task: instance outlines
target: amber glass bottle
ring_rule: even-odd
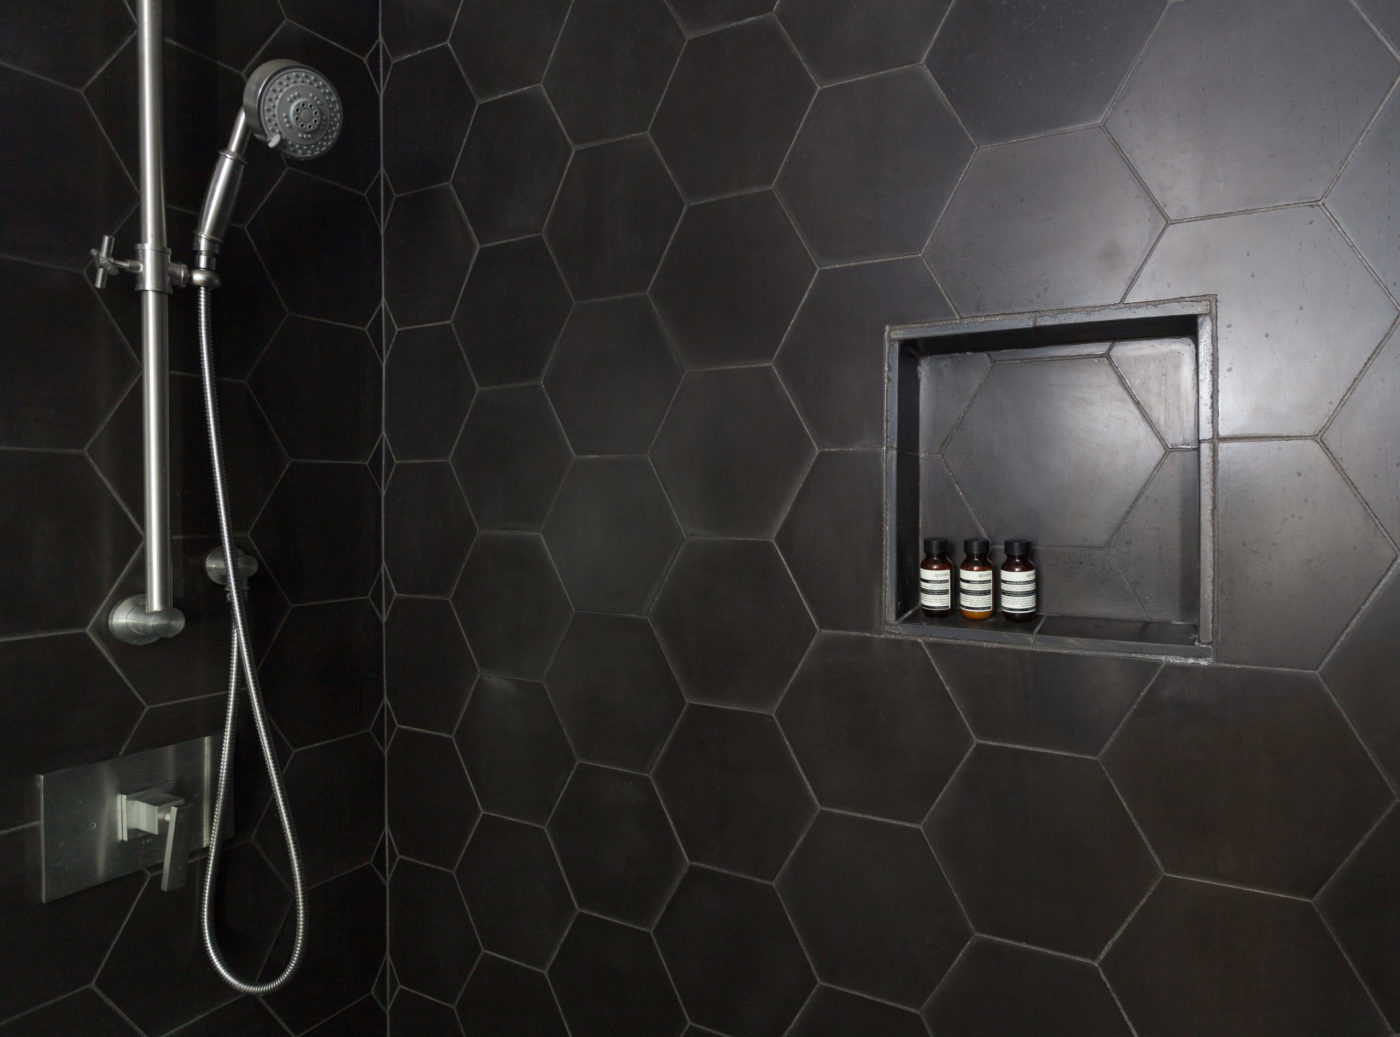
[[[989,540],[981,538],[965,539],[964,547],[966,555],[959,572],[959,606],[963,617],[972,620],[983,620],[991,617],[993,613],[993,593],[994,569],[987,556],[990,548]]]
[[[920,565],[920,607],[925,614],[933,616],[948,615],[953,608],[953,563],[947,555],[949,548],[949,540],[942,538],[925,538],[924,543],[925,556]]]
[[[1031,544],[1025,540],[1006,540],[1005,545],[1006,560],[1000,569],[999,593],[1002,615],[1009,621],[1026,622],[1034,619],[1037,609],[1037,573],[1035,565],[1029,559]]]

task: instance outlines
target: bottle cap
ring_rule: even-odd
[[[934,552],[934,542],[933,538],[924,538],[923,545],[925,555],[932,555]]]
[[[972,555],[979,555],[986,554],[990,548],[990,544],[988,540],[984,538],[969,538],[964,541],[964,549],[967,554]]]
[[[926,554],[931,555],[944,555],[948,550],[949,546],[949,542],[946,538],[938,537],[933,538],[925,538],[924,543],[924,549]]]
[[[1005,553],[1008,557],[1016,557],[1028,555],[1031,547],[1031,542],[1023,539],[1015,539],[1011,540],[1007,540],[1004,545]]]

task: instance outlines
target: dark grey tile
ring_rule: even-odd
[[[648,449],[679,385],[682,373],[648,298],[640,296],[577,305],[571,314],[551,362],[545,385],[574,450],[581,454],[640,453]]]
[[[767,715],[690,705],[655,770],[657,786],[690,860],[769,880],[776,876],[816,809],[776,723]]]
[[[453,185],[478,239],[485,244],[541,232],[571,155],[571,148],[542,90],[536,88],[484,103],[477,111],[453,176]]]
[[[1336,5],[1294,2],[1281,6],[1262,1],[1171,6],[1106,123],[1171,216],[1178,218],[1319,198],[1395,78],[1396,61],[1357,15]]]
[[[1174,451],[1168,454],[1115,535],[1110,554],[1150,620],[1195,622],[1199,611],[1199,542],[1201,519],[1199,502],[1200,472],[1197,451]]]
[[[652,288],[652,297],[688,368],[771,361],[815,273],[810,259],[773,193],[765,191],[688,207]]]
[[[881,1034],[885,1037],[927,1037],[927,1031],[915,1013],[827,986],[820,986],[808,1003],[789,1032],[794,1037],[840,1037],[854,1033]]]
[[[598,298],[646,290],[683,208],[681,198],[649,140],[641,135],[577,151],[567,172],[544,232],[576,299]]]
[[[538,0],[532,5],[530,17],[521,17],[518,5],[512,0],[482,0],[462,5],[450,42],[470,83],[479,98],[519,89],[540,81],[570,6],[569,0]]]
[[[1324,440],[1380,521],[1393,537],[1400,536],[1400,472],[1393,460],[1400,451],[1400,430],[1390,416],[1392,403],[1400,392],[1400,333],[1394,333],[1329,427]]]
[[[575,763],[573,753],[543,686],[531,681],[517,681],[486,674],[479,679],[455,738],[484,809],[541,825],[548,819]]]
[[[395,336],[391,352],[384,365],[384,430],[397,460],[446,459],[451,452],[473,397],[474,383],[453,331],[448,324],[401,331]]]
[[[1138,1034],[1192,1033],[1201,1037],[1221,1037],[1262,1029],[1286,1037],[1326,1033],[1384,1035],[1389,1029],[1311,908],[1301,901],[1170,877],[1163,880],[1103,961],[1104,972]]]
[[[72,87],[81,88],[116,50],[134,26],[131,13],[120,0],[103,0],[97,3],[56,8],[42,0],[22,0],[6,6],[0,21],[0,61],[28,72],[56,80]]]
[[[1217,590],[1218,657],[1223,661],[1312,667],[1318,664],[1393,560],[1393,549],[1321,450],[1310,441],[1224,443],[1220,446],[1218,479]],[[1347,544],[1344,552],[1318,552],[1315,547],[1325,543]]]
[[[652,125],[652,136],[688,200],[771,186],[815,92],[813,83],[774,19],[760,19],[689,40]]]
[[[950,0],[882,0],[853,7],[840,0],[783,0],[776,11],[790,37],[819,79],[824,82],[872,74],[921,61],[950,4]]]
[[[1259,670],[1168,666],[1136,708],[1103,760],[1168,872],[1311,897],[1392,801],[1387,787],[1315,677]]]
[[[478,673],[449,602],[437,600],[399,597],[394,603],[384,624],[384,682],[387,699],[400,723],[442,733],[449,733],[455,728]]]
[[[651,452],[655,465],[685,531],[691,535],[746,537],[772,537],[791,495],[798,486],[814,452],[812,444],[771,368],[763,367],[691,373],[684,380]]]
[[[917,259],[902,259],[886,262],[820,270],[786,336],[775,365],[818,444],[822,448],[878,447],[884,445],[885,326],[951,317],[951,312],[925,266]]]
[[[386,777],[389,831],[399,853],[424,863],[449,868],[454,865],[480,812],[477,802],[451,738],[399,728],[394,734],[387,756]]]
[[[925,816],[972,741],[942,683],[921,647],[915,642],[820,633],[776,714],[821,805],[916,823]]]
[[[1221,435],[1309,435],[1317,433],[1395,318],[1395,307],[1318,208],[1296,208],[1178,225],[1168,230],[1130,294],[1131,301],[1207,293],[1218,295],[1221,315],[1218,336],[1218,424]]]
[[[544,829],[487,814],[482,818],[457,868],[457,879],[485,948],[536,968],[543,968],[549,961],[575,914],[574,905]]]
[[[573,612],[541,537],[532,535],[480,533],[453,595],[453,603],[479,666],[486,671],[537,679],[543,676]]]
[[[1116,562],[1113,552],[1098,549],[1038,547],[1033,548],[1033,558],[1038,569],[1038,608],[1042,615],[1105,619],[1146,619],[1147,615],[1141,602]],[[1165,580],[1168,574],[1152,570],[1148,562],[1149,577],[1139,579]],[[1180,507],[1180,500],[1170,502],[1174,509]]]
[[[1116,303],[1164,224],[1161,216],[1101,129],[1093,128],[979,151],[929,243],[926,259],[956,308],[964,315]]]
[[[990,362],[986,353],[933,355],[924,359],[919,364],[918,449],[923,452],[936,453],[942,449],[948,436],[961,420],[969,404],[989,372]]]
[[[1358,7],[1366,13],[1394,49],[1400,49],[1400,12],[1396,12],[1394,8],[1383,0],[1359,0]]]
[[[792,210],[798,227],[820,262],[855,261],[916,253],[923,248],[974,148],[921,69],[906,69],[824,89],[813,105],[778,178],[778,190]]]
[[[548,973],[573,1037],[612,1037],[625,1033],[673,1037],[685,1027],[685,1017],[650,934],[582,914],[575,921]]]
[[[911,527],[929,535],[942,536],[950,540],[955,549],[961,547],[960,540],[969,535],[987,537],[986,529],[969,508],[966,498],[949,472],[941,456],[930,455],[917,459],[900,454],[900,464],[917,465],[917,477],[911,477],[911,481],[918,489],[918,511],[915,524]],[[918,539],[911,537],[914,555],[906,563],[916,566],[920,560]]]
[[[458,998],[481,949],[452,873],[403,860],[396,866],[388,889],[389,939],[388,946],[396,976],[401,983],[430,997],[451,1003]]]
[[[387,1024],[384,1008],[372,997],[366,996],[308,1031],[308,1037],[356,1037],[365,1033],[376,1034],[386,1030]]]
[[[925,839],[917,828],[826,812],[820,813],[780,877],[778,888],[822,981],[916,1009],[928,998],[970,935],[966,919]]]
[[[461,1037],[462,1033],[459,1022],[452,1007],[419,995],[409,990],[402,990],[396,996],[389,1009],[389,1028],[402,1033],[410,1033],[424,1037]]]
[[[32,1012],[11,1020],[0,1027],[0,1033],[8,1037],[60,1037],[80,1033],[90,1037],[130,1037],[133,1032],[130,1025],[105,1001],[89,988],[85,988]],[[268,1030],[239,1030],[256,1037],[277,1032]],[[180,1033],[196,1033],[197,1030],[187,1029]]]
[[[687,32],[694,34],[751,18],[770,13],[774,5],[774,0],[672,0],[671,5]]]
[[[1090,759],[979,744],[924,824],[932,844],[977,931],[1083,957],[1096,958],[1160,873],[1099,763]]]
[[[1400,196],[1396,187],[1396,154],[1400,149],[1400,104],[1389,102],[1349,162],[1341,178],[1328,196],[1327,204],[1347,233],[1393,293],[1400,294],[1400,247],[1387,229],[1392,221],[1388,218],[1376,219],[1377,214],[1395,212],[1400,205]],[[1400,38],[1400,18],[1393,13],[1388,16],[1393,23],[1393,38]],[[1373,2],[1365,7],[1380,8],[1379,4]]]
[[[568,1037],[545,974],[487,954],[480,960],[457,1006],[457,1013],[468,1034],[496,1034],[502,1037]]]
[[[460,0],[401,0],[382,9],[380,27],[383,44],[396,59],[443,43],[451,33],[461,4]]]
[[[401,194],[449,181],[477,105],[452,53],[445,44],[393,63],[383,91],[384,124],[383,167],[395,192]],[[391,5],[386,10],[401,9],[404,5]]]
[[[384,563],[398,593],[444,596],[450,594],[477,531],[450,465],[446,462],[398,463],[384,493]]]
[[[535,237],[483,248],[465,285],[453,319],[454,328],[479,385],[486,386],[537,380],[541,375],[560,330],[569,314],[569,296],[542,238]]]
[[[1190,338],[1118,342],[1111,349],[1112,362],[1166,444],[1173,447],[1195,447],[1199,438],[1197,423],[1198,412],[1196,347]]]
[[[657,926],[656,938],[690,1020],[741,1037],[777,1037],[783,1035],[815,985],[811,970],[771,885],[692,866]]]
[[[1400,628],[1400,581],[1392,577],[1383,587],[1371,605],[1361,612],[1356,622],[1329,657],[1321,673],[1361,738],[1394,781],[1400,781],[1400,719],[1393,707],[1400,685],[1400,639],[1395,638],[1395,631]]]
[[[385,257],[384,298],[399,326],[438,322],[452,318],[463,283],[477,253],[477,244],[450,187],[444,185],[396,198],[383,234]],[[430,263],[420,262],[423,256],[434,257]]]
[[[374,10],[357,5],[347,5],[337,0],[287,0],[282,5],[287,17],[357,54],[366,54],[375,45],[378,23]]]
[[[259,48],[282,24],[284,16],[278,0],[254,0],[250,4],[238,0],[217,0],[209,5],[185,5],[164,11],[165,31],[169,38],[198,53],[221,62],[235,69],[245,69]]]
[[[682,48],[683,36],[663,0],[574,0],[543,83],[573,141],[583,143],[646,131]]]
[[[483,528],[540,530],[573,458],[569,446],[543,390],[537,384],[484,390],[478,394],[453,454],[453,463],[475,518]]]
[[[769,711],[776,705],[813,637],[814,625],[775,547],[767,541],[689,540],[682,549],[653,610],[653,624],[690,700]]]

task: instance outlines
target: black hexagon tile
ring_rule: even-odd
[[[530,18],[522,18],[515,0],[483,0],[462,5],[449,42],[477,96],[483,98],[529,86],[541,80],[570,6],[569,0],[540,0],[532,5]]]
[[[483,533],[478,536],[453,594],[453,604],[479,665],[483,670],[529,678],[543,677],[573,612],[542,539],[536,535]]]
[[[482,957],[457,1005],[458,1016],[468,1034],[507,1033],[513,1028],[540,1037],[568,1037],[547,979],[543,973],[489,954]]]
[[[384,112],[393,113],[384,119],[383,168],[396,193],[403,194],[450,180],[463,138],[471,124],[476,104],[455,59],[447,46],[439,46],[394,63],[383,91]]]
[[[389,884],[389,949],[397,977],[402,984],[433,998],[448,1002],[455,1001],[481,948],[452,873],[404,860],[397,868]]]
[[[451,593],[477,530],[450,465],[443,461],[398,463],[384,493],[384,562],[398,593],[445,596]]]
[[[459,756],[450,738],[401,728],[395,732],[387,756],[386,783],[390,835],[399,855],[447,869],[455,864],[480,813],[479,808]]]
[[[952,0],[873,0],[854,8],[840,0],[781,0],[776,13],[798,49],[821,82],[828,82],[868,75],[921,61]]]
[[[382,43],[396,59],[439,45],[446,41],[452,30],[460,5],[459,0],[415,0],[415,2],[399,4],[381,14],[381,33]]]
[[[568,292],[542,238],[532,237],[485,248],[477,258],[452,319],[453,325],[479,385],[490,386],[538,380],[571,307]]]
[[[477,253],[477,243],[450,187],[445,184],[396,198],[383,233],[385,259],[384,298],[398,327],[446,321],[452,317],[465,279]],[[434,257],[431,263],[418,262],[425,254]]]
[[[665,1037],[677,1036],[685,1026],[685,1016],[649,933],[586,915],[577,917],[549,970],[550,981],[574,1037],[609,1037],[628,1032]]]
[[[917,1014],[885,1003],[823,985],[818,987],[789,1032],[794,1037],[840,1037],[847,1034],[880,1034],[884,1037],[927,1037],[927,1032]]]
[[[1394,213],[1400,205],[1400,198],[1393,173],[1393,157],[1400,148],[1400,106],[1392,97],[1368,132],[1327,198],[1327,206],[1336,216],[1346,232],[1394,294],[1400,295],[1400,248],[1389,231],[1390,220],[1374,218],[1377,213]],[[1400,19],[1391,14],[1395,24],[1395,38],[1400,38]]]
[[[1190,623],[1198,615],[1199,601],[1200,462],[1196,451],[1171,451],[1163,460],[1115,535],[1111,549],[1112,561],[1127,583],[1149,619]]]
[[[91,5],[63,9],[38,8],[17,4],[6,13],[0,60],[19,69],[78,88],[82,87],[114,53],[134,27],[131,12],[118,0],[104,0]],[[63,41],[60,45],[33,45],[36,34]]]
[[[1361,738],[1389,774],[1393,783],[1400,780],[1400,718],[1392,707],[1396,695],[1400,693],[1400,641],[1393,636],[1400,619],[1400,581],[1392,575],[1328,657],[1321,673]]]
[[[541,529],[573,457],[544,392],[537,384],[485,389],[478,393],[451,459],[476,521],[485,529]]]
[[[473,399],[474,383],[452,328],[443,324],[404,330],[395,335],[392,349],[384,365],[384,431],[398,461],[447,459]]]
[[[400,597],[395,601],[384,623],[384,680],[386,696],[401,724],[447,734],[454,730],[478,673],[449,602],[435,599]]]
[[[1391,419],[1391,406],[1400,391],[1400,333],[1393,333],[1327,430],[1324,441],[1392,538],[1400,535],[1400,471],[1392,461],[1400,450],[1400,430]]]
[[[773,10],[775,0],[673,0],[671,5],[687,32],[695,34],[769,13]]]

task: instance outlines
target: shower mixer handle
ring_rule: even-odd
[[[105,288],[111,275],[126,272],[137,275],[139,288],[168,292],[171,287],[195,287],[218,288],[221,281],[213,270],[190,266],[170,260],[168,250],[153,250],[140,245],[137,252],[150,258],[144,263],[140,260],[121,260],[114,258],[115,238],[111,235],[103,235],[99,249],[89,249],[96,266],[93,279],[96,288]]]
[[[193,843],[193,810],[183,798],[161,789],[150,789],[135,793],[118,795],[119,830],[123,841],[145,834],[156,835],[162,847],[161,890],[168,891],[184,887],[187,880],[188,862]]]

